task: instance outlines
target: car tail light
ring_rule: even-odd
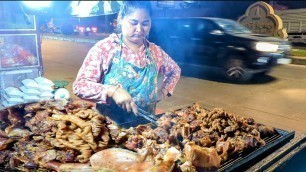
[[[85,32],[85,27],[79,27],[79,32]]]
[[[96,33],[98,30],[98,28],[97,27],[93,27],[91,28],[92,32]]]

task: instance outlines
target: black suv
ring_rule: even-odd
[[[182,73],[185,69],[181,66],[185,64],[196,66],[204,66],[217,68],[223,70],[226,77],[231,80],[240,81],[245,81],[250,79],[255,74],[264,74],[270,71],[272,67],[278,64],[286,64],[292,61],[287,57],[291,48],[291,46],[289,42],[283,39],[253,33],[245,27],[235,21],[227,19],[217,18],[200,17],[198,18],[160,18],[152,19],[152,28],[148,39],[160,46],[182,67]]]

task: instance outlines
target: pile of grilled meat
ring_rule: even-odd
[[[134,128],[124,129],[119,127],[113,122],[99,113],[92,103],[78,99],[69,101],[65,106],[62,102],[49,101],[11,107],[0,111],[0,167],[4,169],[15,169],[25,171],[38,170],[63,171],[87,169],[96,170],[104,168],[115,171],[201,171],[218,169],[222,163],[244,151],[254,149],[266,144],[262,138],[272,135],[276,132],[273,128],[255,123],[254,119],[241,117],[227,112],[219,108],[209,110],[205,109],[198,104],[194,104],[189,107],[166,113],[159,118],[158,127],[154,128],[149,125],[140,125]]]

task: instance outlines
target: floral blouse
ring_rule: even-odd
[[[109,67],[112,62],[114,56],[118,50],[120,38],[120,35],[115,34],[111,34],[110,36],[100,41],[93,46],[88,53],[79,71],[76,79],[73,84],[73,91],[78,97],[96,102],[97,103],[106,103],[107,97],[107,93],[110,85],[102,84],[103,77],[107,74]],[[165,78],[162,84],[161,89],[172,96],[175,87],[180,77],[181,70],[179,66],[158,46],[153,43],[147,41],[149,44],[149,50],[152,55],[154,60],[156,64],[157,71],[161,74],[165,76]],[[140,67],[144,67],[146,64],[146,60],[145,56],[146,50],[144,45],[141,46],[139,51],[140,52],[136,53],[129,48],[123,43],[121,57],[128,62]]]

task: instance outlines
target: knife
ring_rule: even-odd
[[[158,120],[156,116],[150,113],[145,111],[140,108],[136,109],[138,110],[138,115],[150,121],[153,125],[158,126],[157,120]]]

